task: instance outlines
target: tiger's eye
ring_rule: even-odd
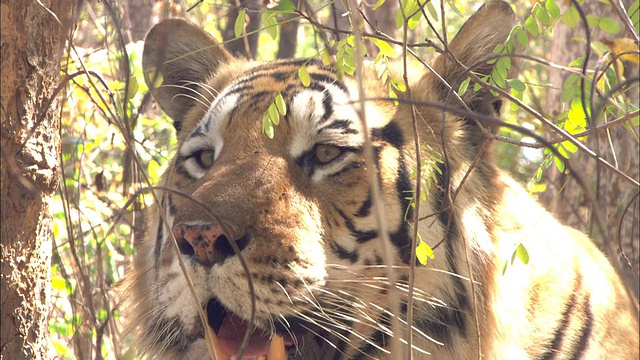
[[[317,145],[315,149],[315,158],[321,163],[327,163],[335,159],[342,154],[342,150],[336,146],[328,145]]]
[[[193,155],[198,163],[201,167],[206,169],[210,168],[213,164],[214,160],[214,151],[212,150],[203,150]]]

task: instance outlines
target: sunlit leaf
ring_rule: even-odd
[[[538,25],[535,19],[536,18],[534,18],[530,16],[525,21],[525,26],[528,32],[534,37],[538,35],[539,31]]]
[[[374,11],[384,4],[385,2],[385,0],[377,0],[377,1],[373,8]]]
[[[527,250],[524,246],[523,244],[519,244],[516,250],[517,256],[520,261],[524,264],[528,264],[529,260],[529,255]]]
[[[268,112],[263,115],[262,128],[263,133],[268,137],[268,138],[273,139],[275,133],[274,132],[274,127],[270,119],[269,120],[269,116]]]
[[[429,14],[433,20],[438,21],[438,13],[432,1],[428,1],[430,2],[427,2],[426,7]]]
[[[268,111],[268,113],[269,119],[273,125],[278,125],[279,123],[279,119],[280,115],[278,113],[277,107],[273,103],[269,106]]]
[[[551,20],[550,16],[545,7],[538,6],[536,10],[536,18],[541,24],[546,25],[550,25],[551,21]]]
[[[577,10],[572,6],[571,6],[562,14],[561,19],[562,22],[569,27],[572,28],[578,25],[580,21],[580,16]]]
[[[560,14],[560,9],[555,1],[556,0],[548,0],[546,1],[545,2],[545,7],[550,16],[554,19],[555,19],[559,18]]]
[[[307,69],[305,65],[303,65],[299,68],[298,72],[298,76],[302,83],[304,87],[308,87],[310,85],[311,79]]]
[[[162,72],[157,72],[155,66],[148,71],[148,78],[152,84],[152,88],[156,89],[161,87],[163,83],[163,76]]]
[[[516,33],[516,36],[518,41],[524,48],[528,47],[529,43],[529,38],[526,31],[521,27],[520,27]]]
[[[633,63],[637,64],[639,63],[638,44],[633,40],[629,38],[616,38],[613,42],[612,49],[616,54],[620,54],[624,52],[635,52],[633,53],[627,54],[620,56],[620,59],[633,62]]]
[[[285,116],[287,113],[287,107],[281,92],[278,92],[278,93],[275,98],[274,102],[280,115]]]
[[[554,163],[556,167],[560,173],[565,173],[566,168],[565,167],[563,160],[562,160],[559,158],[554,156],[553,159],[554,159]]]
[[[327,66],[330,65],[331,60],[330,57],[329,51],[323,49],[321,58],[322,58],[323,65]]]
[[[508,81],[509,86],[515,90],[522,92],[526,90],[526,86],[523,82],[518,79],[512,79]]]
[[[381,54],[387,57],[394,58],[398,55],[397,54],[394,48],[387,42],[383,40],[375,38],[371,38],[372,41],[378,48]]]
[[[393,87],[398,90],[402,92],[405,92],[406,90],[406,86],[403,80],[397,77],[392,77],[390,80]]]
[[[620,28],[618,22],[611,18],[607,17],[602,17],[598,25],[602,30],[610,34],[614,35],[619,33],[620,32]]]
[[[466,93],[471,80],[470,76],[469,78],[468,76],[460,85],[459,89],[458,90],[458,94],[459,96],[463,96]]]
[[[424,241],[420,240],[417,246],[416,251],[416,255],[418,260],[422,265],[426,265],[428,260],[429,259],[433,259],[434,255],[433,251]]]
[[[580,99],[576,98],[572,101],[569,111],[567,115],[567,120],[564,126],[565,130],[571,134],[573,134],[584,131],[586,128],[586,115]]]
[[[246,19],[245,20],[246,8],[243,8],[239,13],[235,21],[234,28],[234,34],[236,38],[239,38],[242,34],[242,32],[244,28]]]

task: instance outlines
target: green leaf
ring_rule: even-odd
[[[536,17],[538,21],[540,21],[541,24],[546,25],[550,25],[551,21],[550,16],[545,7],[538,6],[536,10]]]
[[[583,108],[582,104],[579,98],[575,98],[571,103],[571,106],[567,114],[567,119],[564,125],[565,130],[571,134],[573,134],[584,131],[587,125],[586,120],[586,115]]]
[[[420,239],[416,249],[416,254],[417,258],[420,263],[420,264],[425,265],[427,264],[428,259],[432,259],[434,258],[434,254],[432,249],[425,242],[421,240]]]
[[[525,21],[525,26],[527,30],[531,35],[535,37],[539,34],[539,30],[538,25],[535,19],[536,18],[534,18],[530,16]]]
[[[558,19],[560,16],[560,9],[555,1],[556,0],[547,0],[545,3],[545,8],[549,14],[553,19]]]
[[[564,81],[563,85],[563,89],[565,89],[575,84],[579,77],[580,76],[576,74],[572,74]]]
[[[59,292],[66,292],[67,290],[67,285],[66,280],[62,277],[55,275],[54,274],[51,278],[51,283],[52,289],[53,289]]]
[[[387,42],[383,40],[375,38],[371,38],[372,41],[380,51],[379,54],[383,54],[382,55],[390,58],[394,58],[398,55],[397,54],[394,48]]]
[[[564,102],[568,102],[572,100],[576,93],[579,89],[577,86],[570,86],[572,87],[565,88],[562,93],[561,97],[561,101]]]
[[[466,92],[470,83],[471,79],[472,78],[468,77],[460,84],[460,86],[458,90],[458,95],[462,97]]]
[[[516,33],[516,37],[518,41],[524,48],[528,47],[529,43],[529,39],[526,31],[521,27],[520,27]]]
[[[604,18],[601,18],[598,26],[604,31],[610,34],[614,35],[619,33],[620,32],[620,28],[618,22],[613,19],[606,17],[602,17]]]
[[[285,116],[287,113],[287,107],[281,92],[278,92],[275,98],[274,102],[280,115]]]
[[[323,65],[327,66],[330,65],[331,60],[330,57],[329,51],[327,51],[326,49],[322,51],[321,59],[322,58]]]
[[[563,160],[555,156],[552,158],[554,159],[554,163],[556,167],[560,173],[565,173],[565,166]]]
[[[516,249],[517,256],[520,261],[524,264],[528,264],[529,260],[529,255],[527,250],[524,246],[523,244],[519,244],[517,248]]]
[[[234,28],[234,34],[236,38],[239,38],[242,34],[245,24],[246,19],[245,21],[246,8],[243,8],[239,13],[235,21]]]
[[[518,79],[512,79],[508,81],[509,86],[513,89],[517,91],[522,92],[526,90],[526,86],[523,82]]]
[[[578,25],[580,21],[580,16],[577,10],[572,6],[571,6],[562,14],[561,19],[562,22],[569,27],[572,28]]]
[[[429,1],[426,5],[427,10],[432,19],[433,19],[436,21],[438,21],[438,13],[432,1]]]
[[[302,83],[304,87],[308,87],[310,85],[311,79],[307,69],[305,65],[303,65],[299,68],[298,72],[298,76]]]
[[[269,118],[269,114],[268,112],[263,115],[262,128],[263,133],[268,137],[268,138],[273,139],[274,135],[274,128],[273,124]]]
[[[269,12],[264,12],[262,15],[262,22],[264,25],[265,29],[269,34],[273,40],[276,40],[278,34],[278,30],[279,28],[277,25],[277,14],[271,11],[267,11]]]
[[[570,62],[568,66],[571,67],[580,67],[583,65],[584,61],[584,57],[580,57]]]
[[[139,86],[138,82],[136,77],[133,76],[129,78],[128,87],[127,99],[131,100],[136,94],[138,92]]]
[[[161,87],[163,82],[163,76],[162,72],[157,72],[157,68],[153,67],[148,71],[148,78],[152,84],[152,88],[156,89]]]
[[[629,7],[628,11],[628,15],[633,25],[636,32],[640,32],[640,13],[639,8],[640,4],[640,0],[635,0]]]
[[[394,76],[390,80],[393,87],[398,90],[402,92],[405,92],[406,90],[406,86],[403,80],[399,78]]]
[[[277,125],[279,124],[280,116],[278,113],[277,107],[276,107],[274,103],[273,103],[269,106],[268,111],[268,115],[270,120],[273,125]]]
[[[512,88],[512,89],[511,93],[513,97],[521,101],[522,101],[523,97],[523,93]],[[519,106],[516,102],[511,101],[510,104],[510,110],[513,112],[518,111],[520,107]]]
[[[593,27],[597,27],[600,21],[600,17],[599,16],[591,15],[587,15],[587,22],[589,26],[590,27],[595,28]]]
[[[374,6],[373,9],[374,11],[384,4],[385,2],[385,0],[378,0]]]

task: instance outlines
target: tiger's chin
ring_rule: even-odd
[[[207,317],[213,350],[208,343],[209,354],[215,353],[216,359],[221,360],[239,359],[239,355],[242,349],[241,359],[250,360],[322,359],[335,351],[325,340],[325,336],[320,335],[320,331],[313,331],[314,326],[296,318],[286,319],[286,326],[280,323],[274,325],[275,331],[269,331],[256,327],[250,328],[248,322],[222,305],[216,298],[211,298],[204,309]]]

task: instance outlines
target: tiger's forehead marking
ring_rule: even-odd
[[[291,157],[297,158],[317,144],[326,144],[349,147],[358,147],[363,143],[362,127],[355,109],[357,105],[356,99],[352,96],[355,92],[347,87],[341,87],[331,83],[319,81],[311,84],[294,95],[290,103],[290,124],[292,132],[292,139],[288,148]]]
[[[285,120],[274,128],[277,133],[282,126],[288,126],[289,133],[286,148],[290,156],[296,158],[307,152],[317,144],[326,144],[349,147],[359,147],[363,141],[362,127],[356,111],[357,101],[355,88],[338,80],[333,72],[314,63],[307,67],[312,83],[305,88],[297,77],[297,71],[303,62],[297,61],[284,62],[287,68],[258,66],[225,87],[213,101],[202,119],[190,134],[180,150],[180,155],[186,156],[193,152],[206,147],[215,150],[215,159],[220,153],[224,144],[223,128],[232,122],[237,115],[237,110],[243,102],[260,103],[256,108],[267,112],[268,100],[274,98],[278,91],[282,93],[287,106],[287,115]],[[252,121],[262,122],[263,113],[250,113]]]

